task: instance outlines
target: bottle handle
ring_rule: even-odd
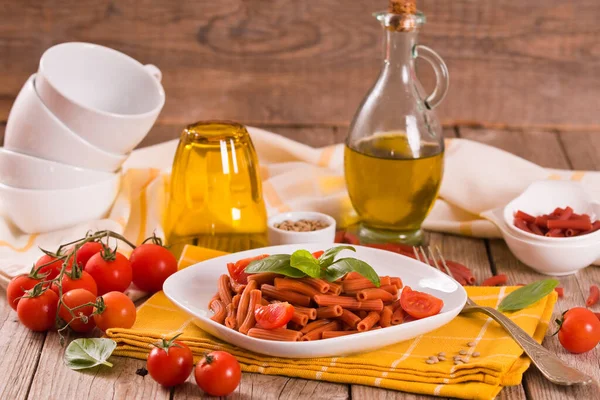
[[[447,94],[449,83],[449,75],[447,67],[444,61],[437,53],[427,46],[421,45],[415,45],[413,53],[415,58],[420,57],[428,61],[434,70],[436,77],[436,86],[433,92],[425,99],[424,103],[428,109],[432,109],[438,106]]]

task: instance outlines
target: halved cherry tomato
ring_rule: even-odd
[[[255,318],[258,325],[265,329],[274,329],[282,327],[290,321],[294,313],[294,306],[286,302],[281,302],[279,303],[274,303],[257,308],[255,312]]]
[[[244,272],[245,268],[253,261],[260,260],[270,256],[266,254],[240,260],[235,263],[228,263],[227,266],[230,277],[236,282],[242,284],[247,284],[247,280],[248,274]]]
[[[103,248],[101,242],[87,242],[82,245],[76,252],[77,264],[84,268],[87,263],[91,257],[97,253],[101,252]]]
[[[92,315],[94,309],[93,305],[82,306],[87,303],[95,303],[96,299],[96,295],[85,289],[74,289],[63,294],[62,303],[58,311],[59,317],[65,321],[74,332],[89,332],[94,329],[96,325]],[[71,308],[75,316],[74,318],[66,307]],[[84,322],[81,316],[85,316],[88,322]]]
[[[443,306],[443,301],[436,297],[426,293],[417,291],[413,291],[409,286],[404,286],[400,299],[400,305],[405,312],[414,318],[417,319],[425,318],[430,316],[437,315],[441,310]]]
[[[315,259],[320,259],[318,258],[324,254],[324,251],[320,250],[322,251],[317,251],[313,253],[312,254]]]
[[[575,307],[565,312],[560,320],[556,320],[560,327],[558,333],[558,337],[561,344],[567,351],[577,354],[586,352],[596,347],[600,340],[600,322],[593,312],[583,307]]]

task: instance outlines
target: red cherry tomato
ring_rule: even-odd
[[[74,332],[90,332],[96,325],[92,316],[94,307],[91,305],[80,307],[84,304],[89,303],[94,303],[96,300],[96,295],[85,289],[73,289],[63,294],[62,303],[58,311],[59,317],[65,321]],[[71,308],[76,317],[74,318],[66,307]],[[86,316],[88,323],[84,322],[81,316]]]
[[[103,248],[101,243],[97,242],[87,242],[82,245],[76,252],[77,264],[84,268],[87,263],[92,256],[102,251]]]
[[[320,259],[318,258],[324,254],[324,251],[320,250],[322,251],[317,251],[313,253],[312,254],[315,259]]]
[[[255,318],[258,325],[265,329],[273,329],[282,327],[290,321],[294,313],[294,307],[290,304],[286,302],[281,302],[277,303],[274,303],[257,308],[255,312]]]
[[[239,384],[241,377],[241,368],[236,358],[227,352],[219,351],[209,353],[201,361],[197,363],[194,373],[196,382],[201,389],[208,394],[214,396],[226,396],[234,391]]]
[[[40,293],[34,293],[35,290],[28,291],[25,295],[19,302],[17,308],[18,317],[21,323],[33,331],[46,331],[55,327],[58,302],[58,296],[51,290],[47,289]]]
[[[178,340],[174,342],[163,340],[161,344],[153,348],[148,357],[147,362],[147,369],[152,378],[160,384],[166,387],[172,387],[184,383],[190,375],[194,366],[192,353],[188,346]]]
[[[414,291],[409,287],[405,285],[400,298],[400,305],[405,312],[414,318],[417,319],[425,318],[430,316],[437,315],[443,307],[443,301],[436,297],[422,292]]]
[[[104,294],[102,297],[104,304],[94,310],[96,313],[93,317],[97,327],[103,331],[105,331],[111,328],[121,328],[128,329],[132,327],[136,319],[136,309],[134,304],[123,292],[114,291]]]
[[[124,292],[129,287],[132,281],[132,270],[130,262],[125,256],[118,252],[114,252],[114,260],[105,259],[105,253],[101,252],[94,255],[89,259],[85,267],[85,271],[89,273],[95,281],[97,286],[99,296],[112,291]]]
[[[177,261],[173,254],[167,249],[161,245],[150,243],[139,245],[131,254],[130,259],[133,275],[133,283],[142,290],[149,292],[156,292],[162,290],[163,283],[168,277],[177,271]]]
[[[7,301],[10,306],[16,311],[20,298],[26,293],[24,292],[31,289],[38,283],[42,282],[42,279],[30,274],[23,274],[13,278],[9,283],[6,290],[7,296]]]
[[[64,260],[56,259],[58,258],[45,254],[41,256],[35,264],[35,267],[38,268],[43,265],[48,264],[39,270],[39,274],[48,274],[44,279],[49,280],[56,278],[59,274],[61,270]],[[72,261],[70,258],[67,268],[70,268]]]
[[[72,269],[70,275],[66,273],[62,276],[61,282],[62,290],[63,294],[75,289],[84,289],[90,292],[96,297],[98,293],[97,285],[95,281],[92,277],[88,272],[79,270],[80,271],[74,272]],[[50,288],[59,296],[59,288],[54,282]],[[75,277],[77,273],[80,277]]]
[[[592,311],[582,307],[576,307],[566,311],[563,315],[562,320],[558,320],[560,327],[558,333],[558,337],[561,344],[567,351],[577,354],[586,352],[593,349],[600,341],[600,321]]]
[[[270,256],[266,254],[240,260],[235,263],[228,263],[227,266],[230,277],[236,282],[242,284],[247,284],[247,280],[248,274],[244,272],[245,268],[253,261],[260,260]]]

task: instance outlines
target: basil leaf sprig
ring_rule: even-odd
[[[117,345],[114,340],[103,338],[80,338],[72,341],[65,350],[64,359],[66,365],[73,370],[79,370],[94,367],[98,365],[105,365],[109,367],[114,366],[108,360]]]
[[[498,306],[498,310],[502,312],[509,311],[517,311],[525,308],[537,302],[549,294],[560,284],[556,279],[547,279],[535,282],[522,287],[512,292],[504,298]]]
[[[357,251],[353,246],[338,246],[326,250],[317,260],[308,250],[297,250],[290,255],[280,254],[276,254],[260,260],[253,261],[246,267],[245,272],[249,274],[267,272],[277,273],[286,276],[294,278],[299,278],[309,276],[315,278],[320,278],[332,282],[341,278],[350,272],[356,272],[368,279],[378,288],[380,285],[380,280],[378,275],[370,265],[363,261],[353,258],[348,257],[335,260],[336,256],[343,250]]]

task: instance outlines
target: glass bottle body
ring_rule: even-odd
[[[349,195],[354,207],[361,218],[360,237],[363,242],[389,242],[418,243],[421,239],[420,227],[435,201],[442,180],[444,145],[441,127],[432,109],[442,100],[447,88],[447,71],[440,57],[427,47],[417,45],[417,30],[401,31],[394,29],[394,22],[401,16],[393,14],[377,14],[384,27],[384,46],[385,58],[381,72],[375,84],[364,99],[355,116],[346,142],[345,157],[345,173]],[[415,74],[415,58],[420,55],[431,63],[438,77],[438,84],[433,94],[426,98],[422,95],[424,91]],[[415,14],[413,22],[419,27],[424,17]]]

